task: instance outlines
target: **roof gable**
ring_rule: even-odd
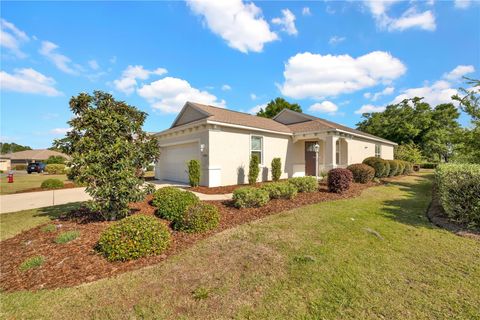
[[[171,128],[192,122],[207,118],[211,116],[210,114],[196,107],[191,103],[187,102],[182,109],[172,124]]]
[[[283,124],[288,125],[312,120],[312,117],[303,113],[301,113],[285,108],[272,119]]]

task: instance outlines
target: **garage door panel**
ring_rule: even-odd
[[[189,160],[195,159],[199,160],[199,150],[198,143],[187,143],[189,144],[184,144],[166,147],[162,148],[160,158],[161,168],[160,166],[161,174],[162,178],[166,180],[188,183],[188,179],[187,164]]]

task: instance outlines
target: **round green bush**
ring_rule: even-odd
[[[191,192],[187,191],[183,191],[177,188],[173,187],[165,187],[159,189],[154,193],[152,203],[157,209],[157,215],[162,218],[166,219],[173,222],[174,221],[181,217],[181,216],[187,209],[190,206],[198,203],[199,199],[196,195]]]
[[[297,189],[294,185],[287,182],[274,182],[272,183],[265,184],[260,188],[263,190],[267,191],[269,194],[270,199],[276,199],[281,198],[286,199],[290,199],[294,198],[297,194],[298,190]]]
[[[388,174],[389,178],[390,177],[398,175],[399,171],[399,163],[395,160],[387,160],[390,166],[389,176]]]
[[[258,188],[252,187],[242,187],[234,190],[232,199],[235,207],[240,208],[260,207],[265,205],[270,200],[269,193],[266,191]]]
[[[167,226],[152,216],[138,214],[130,216],[113,224],[104,231],[101,235],[97,246],[97,250],[102,253],[110,261],[123,261],[135,259],[146,256],[160,254],[165,251],[170,241],[170,233]]]
[[[295,186],[300,193],[307,192],[314,192],[318,190],[318,182],[316,177],[311,176],[308,176],[304,177],[298,177],[290,178],[287,182]]]
[[[64,187],[64,183],[60,180],[58,179],[47,179],[42,182],[41,187],[43,189],[59,189]]]
[[[353,164],[347,167],[347,169],[351,171],[353,176],[353,180],[357,183],[367,183],[373,180],[373,179],[375,175],[375,169],[370,166],[366,164]]]
[[[406,166],[406,161],[400,160],[395,160],[398,161],[399,165],[399,170],[398,175],[403,175],[405,174]]]
[[[179,219],[175,220],[173,224],[173,229],[188,232],[202,232],[210,230],[218,226],[220,220],[220,216],[219,211],[217,207],[213,205],[201,202],[191,206],[181,215]]]
[[[49,173],[50,174],[62,174],[66,173],[65,166],[65,164],[47,164],[45,167],[45,172]]]
[[[409,174],[413,173],[414,169],[414,168],[413,164],[407,161],[405,161],[405,168],[404,173],[405,175],[409,175]]]
[[[375,157],[369,157],[364,159],[362,163],[367,165],[371,167],[375,170],[375,178],[379,178],[383,177],[386,170],[385,162],[383,159]]]

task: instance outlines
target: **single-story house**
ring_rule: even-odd
[[[249,114],[192,102],[187,102],[169,129],[156,133],[160,149],[160,155],[155,167],[155,175],[157,179],[179,182],[189,182],[186,164],[189,160],[196,159],[200,161],[202,170],[201,185],[212,187],[247,183],[249,162],[252,154],[259,156],[261,169],[258,180],[266,181],[271,179],[271,160],[277,157],[281,159],[282,167],[282,178],[310,175],[315,176],[322,172],[338,167],[345,167],[354,163],[360,163],[367,157],[375,156],[387,159],[393,159],[393,150],[396,143],[329,121],[309,115],[285,109],[272,119],[260,117]]]
[[[46,149],[35,149],[31,150],[27,150],[0,155],[2,159],[10,159],[9,166],[13,168],[17,165],[27,165],[31,162],[40,162],[45,161],[51,156],[60,156],[68,160],[71,158],[67,155],[57,151]]]
[[[11,168],[11,163],[10,158],[7,157],[3,155],[0,155],[0,171],[6,172],[7,171]]]

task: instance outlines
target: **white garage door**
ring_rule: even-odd
[[[187,162],[193,159],[199,159],[199,148],[198,143],[191,143],[165,147],[161,148],[160,165],[161,175],[163,179],[178,182],[188,183]]]

